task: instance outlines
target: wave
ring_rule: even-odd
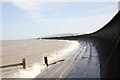
[[[48,67],[44,64],[44,60],[43,63],[35,63],[31,65],[33,66],[26,68],[28,69],[17,69],[16,72],[15,72],[12,74],[6,77],[11,78],[34,78],[38,75],[46,68]],[[76,50],[74,49],[78,49],[80,45],[80,43],[76,41],[69,41],[67,40],[65,41],[70,43],[67,47],[62,50],[54,52],[49,52],[52,53],[47,56],[48,58],[48,62],[49,64],[58,60],[65,59],[66,57],[66,56],[70,55],[70,52]]]

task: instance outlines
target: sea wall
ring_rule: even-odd
[[[83,40],[88,41],[88,40],[92,42],[95,45],[98,52],[100,63],[100,70],[101,78],[116,78],[120,77],[119,75],[120,73],[120,11],[118,11],[118,12],[109,23],[107,23],[104,27],[97,31],[93,33],[89,34],[82,35],[78,36],[74,36],[60,37],[55,37],[43,38],[46,39],[58,39],[62,40],[60,39],[65,40]]]

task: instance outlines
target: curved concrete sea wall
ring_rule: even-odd
[[[102,28],[96,32],[89,35],[90,37],[94,37],[93,39],[97,38],[96,39],[94,43],[95,44],[97,43],[96,49],[97,47],[99,55],[101,70],[100,68],[101,72],[101,77],[105,77],[114,78],[120,77],[119,75],[120,73],[120,10],[111,21]]]
[[[107,23],[104,27],[97,31],[93,33],[89,34],[82,35],[78,36],[74,36],[60,37],[55,37],[43,38],[46,39],[56,39],[71,40],[83,40],[90,41],[95,45],[98,52],[100,63],[100,70],[101,78],[116,78],[120,77],[119,74],[120,76],[120,10],[109,23]]]

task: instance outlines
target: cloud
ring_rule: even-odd
[[[64,18],[48,18],[42,13],[46,13],[49,14],[49,12],[56,12],[54,13],[52,14],[56,15],[55,13],[59,13],[57,14],[58,16],[62,13],[57,12],[60,11],[59,8],[59,7],[60,6],[56,5],[52,7],[50,7],[48,5],[50,5],[50,3],[46,2],[47,3],[43,2],[36,2],[37,0],[33,1],[35,2],[29,0],[11,0],[11,3],[16,6],[22,10],[27,11],[25,12],[29,15],[26,16],[36,21],[37,23],[42,24],[45,26],[57,26],[57,28],[59,27],[64,29],[64,27],[71,27],[71,29],[75,27],[73,26],[77,27],[81,26],[84,27],[82,26],[86,27],[82,29],[86,29],[86,28],[91,26],[92,28],[94,26],[93,30],[91,27],[91,30],[88,29],[88,32],[97,30],[111,19],[116,12],[110,13],[106,13],[107,10],[111,10],[117,7],[114,5],[107,5],[102,7],[98,9],[94,9],[94,10],[90,12],[101,12],[98,14],[96,14],[92,16],[90,15],[82,17],[82,16],[75,17],[73,16],[74,17]],[[64,9],[64,5],[62,8]],[[53,1],[55,0],[51,0]],[[60,0],[56,0],[58,1]],[[47,8],[46,6],[47,6],[48,6]],[[39,0],[40,1],[42,0]],[[46,25],[47,24],[49,25]]]
[[[57,12],[58,14],[57,15],[60,15],[60,13],[56,11],[58,10],[55,10],[60,8],[58,7],[60,6],[56,5],[52,7],[47,6],[49,7],[45,7],[50,4],[49,3],[37,2],[39,3],[35,2],[27,2],[27,0],[23,2],[24,1],[18,0],[17,1],[13,1],[12,4],[27,12],[29,18],[31,18],[40,24],[46,25],[46,23],[52,26],[57,26],[57,28],[62,26],[63,27],[73,27],[73,29],[75,25],[76,27],[83,26],[86,28],[91,26],[92,28],[94,25],[94,28],[90,30],[88,30],[89,32],[92,31],[98,30],[98,28],[99,28],[107,23],[113,16],[116,12],[110,13],[106,13],[107,10],[111,10],[115,8],[118,8],[114,5],[107,5],[98,9],[95,9],[91,12],[101,12],[98,14],[96,14],[92,16],[90,15],[82,17],[82,16],[75,17],[63,18],[59,19],[61,18],[50,18],[50,19],[44,16],[43,13],[45,13],[49,14],[49,12],[55,12],[55,13]],[[54,13],[53,14],[55,15]]]
[[[16,6],[20,9],[27,13],[27,16],[24,17],[28,17],[32,19],[37,22],[38,27],[34,27],[36,28],[35,32],[45,35],[61,33],[82,33],[80,34],[84,33],[88,33],[93,32],[99,29],[104,26],[107,22],[111,20],[114,15],[115,15],[117,11],[111,12],[107,12],[109,9],[110,11],[117,7],[114,5],[107,5],[102,7],[98,9],[97,8],[93,10],[90,11],[93,12],[97,12],[97,14],[91,15],[93,14],[86,16],[76,16],[60,18],[49,18],[44,15],[45,14],[49,15],[48,14],[52,13],[52,15],[57,15],[57,16],[61,15],[60,10],[59,10],[61,6],[56,5],[51,7],[49,7],[50,3],[48,2],[42,2],[43,0],[40,2],[38,2],[33,0],[31,1],[29,0],[11,0],[11,3],[15,6]],[[62,6],[63,9],[68,7],[70,6]],[[68,14],[67,10],[65,13],[67,12]],[[72,14],[72,11],[71,12]]]
[[[51,12],[60,13],[56,11],[59,11],[55,9],[59,9],[57,5],[53,7],[46,7],[46,5],[49,5],[49,2],[65,2],[63,1],[68,2],[72,2],[73,0],[5,0],[2,2],[10,2],[15,6],[16,6],[22,10],[26,11],[28,17],[33,19],[38,22],[39,21],[44,20],[42,21],[49,20],[42,14],[44,13],[48,13],[48,15],[50,11]],[[103,12],[101,11],[105,12],[106,10],[110,10],[116,8],[116,6],[114,5],[107,5],[98,9],[92,10],[94,11],[90,10],[93,12],[95,11],[98,12]],[[76,2],[84,2],[82,1],[87,2],[92,1],[90,2],[94,1],[92,2],[98,2],[96,1],[100,2],[109,1],[107,2],[112,1],[120,1],[118,0],[96,0],[98,1],[94,0],[74,0],[75,3]],[[72,19],[69,19],[69,21],[71,20],[74,21]],[[59,16],[59,14],[56,15]],[[76,19],[77,21],[77,18]]]
[[[38,5],[34,2],[24,2],[15,1],[11,2],[14,3],[12,4],[22,9],[23,10],[31,11],[36,10],[36,9]]]
[[[39,3],[26,0],[22,1],[24,0],[15,0],[10,2],[15,6],[16,6],[22,10],[23,10],[28,14],[26,16],[30,18],[35,19],[35,20],[43,17],[41,14],[42,11],[40,11],[41,9],[40,5],[43,5],[45,3],[40,3],[39,1]]]
[[[79,33],[84,34],[82,33],[86,34],[84,33],[89,33],[99,30],[101,28],[111,20],[116,13],[117,12],[111,12],[113,13],[108,13],[100,14],[92,16],[88,16],[84,17],[81,16],[81,17],[65,19],[49,19],[51,20],[47,19],[40,21],[38,21],[39,23],[46,27],[46,29],[48,29],[50,34],[51,31],[51,34],[58,34],[62,32],[63,33]]]

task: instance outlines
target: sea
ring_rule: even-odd
[[[43,69],[47,67],[44,62],[44,57],[47,57],[48,59],[48,64],[55,62],[55,61],[64,59],[64,57],[68,55],[70,51],[74,50],[75,48],[79,46],[79,42],[72,40],[74,41],[64,40],[52,40],[38,39],[40,40],[34,39],[28,39],[24,40],[3,40],[0,44],[0,46],[2,50],[0,50],[0,60],[1,58],[0,66],[10,65],[13,64],[22,63],[22,59],[24,59],[26,60],[26,64],[27,68],[25,69],[24,70],[22,65],[18,66],[2,68],[0,68],[0,78],[34,78],[39,74],[41,73]]]

